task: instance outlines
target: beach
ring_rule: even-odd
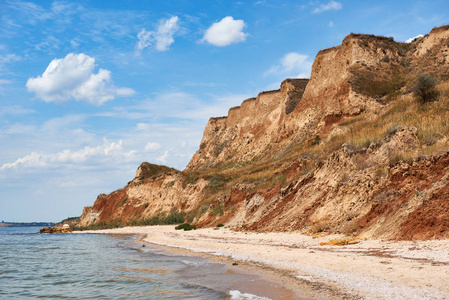
[[[409,241],[363,240],[356,244],[340,246],[320,245],[341,236],[331,235],[315,238],[297,233],[260,233],[233,231],[227,228],[208,228],[189,231],[174,230],[175,226],[165,226],[131,227],[93,231],[83,231],[83,233],[127,234],[139,235],[142,242],[171,251],[178,254],[208,257],[212,260],[230,265],[250,273],[256,273],[293,291],[296,297],[324,299],[330,297],[334,299],[445,299],[449,297],[449,240]]]

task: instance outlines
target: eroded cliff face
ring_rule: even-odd
[[[286,133],[286,120],[292,113],[301,99],[308,82],[308,79],[287,79],[281,85],[280,90],[259,93],[258,97],[245,100],[240,106],[231,108],[227,117],[211,118],[206,126],[199,149],[192,158],[185,170],[195,170],[213,167],[223,164],[241,163],[270,156],[273,147],[278,148],[277,144],[293,136],[304,137],[311,131],[306,128],[312,122],[317,121],[316,114],[312,114],[295,123],[293,127]]]
[[[186,212],[185,220],[200,226],[212,226],[222,223],[239,230],[272,231],[298,231],[309,234],[329,232],[372,238],[421,239],[449,237],[449,157],[447,152],[449,145],[449,77],[449,26],[435,28],[427,35],[409,44],[399,43],[390,38],[353,34],[348,35],[340,46],[320,51],[314,62],[310,79],[286,79],[279,90],[261,93],[255,98],[246,100],[238,107],[231,108],[226,117],[211,118],[206,126],[200,146],[185,170],[181,172],[165,167],[143,163],[137,171],[136,177],[124,188],[107,195],[100,195],[92,207],[84,208],[81,225],[115,222],[130,224],[132,220],[142,220],[177,212]],[[440,100],[422,107],[417,104],[411,92],[417,76],[425,72],[439,78]]]

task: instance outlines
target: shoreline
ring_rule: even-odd
[[[292,293],[288,296],[284,294],[282,298],[269,298],[272,299],[281,299],[285,300],[302,299],[316,299],[318,294],[316,289],[312,289],[309,285],[300,283],[288,273],[281,270],[247,260],[241,260],[226,256],[213,254],[209,252],[202,252],[190,250],[185,248],[181,248],[170,245],[170,246],[145,240],[146,236],[142,234],[139,237],[138,241],[144,243],[173,255],[192,256],[206,258],[210,262],[224,264],[230,271],[242,274],[259,276],[262,279],[269,282],[279,289],[283,289]],[[333,291],[328,291],[325,293],[324,291],[319,293],[320,295],[319,299],[330,299],[331,296],[334,300],[337,294]],[[267,297],[266,289],[261,293],[252,291],[252,294],[261,297]]]
[[[314,239],[308,236],[297,233],[266,233],[238,232],[225,228],[216,229],[207,228],[190,231],[175,231],[173,224],[165,226],[130,227],[92,231],[84,231],[78,233],[113,234],[137,234],[139,240],[164,249],[171,253],[192,256],[201,256],[209,258],[213,261],[223,263],[232,268],[245,271],[249,274],[257,274],[269,281],[280,284],[300,298],[323,299],[327,298],[338,299],[389,299],[393,298],[416,299],[442,299],[449,298],[449,240],[411,241],[364,240],[357,244],[342,246],[328,246],[319,244],[341,236],[331,235]]]

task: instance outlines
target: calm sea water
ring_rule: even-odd
[[[96,235],[98,234],[48,235],[31,234],[38,232],[39,228],[0,228],[0,299],[54,298],[59,299],[69,298],[74,299],[157,299],[267,299],[262,296],[277,298],[290,298],[292,294],[256,276],[236,273],[223,264],[211,263],[203,258],[171,255],[155,248],[142,246],[134,236]],[[257,293],[259,287],[264,293]],[[271,295],[267,295],[266,291],[270,291]]]

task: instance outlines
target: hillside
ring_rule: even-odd
[[[361,237],[399,239],[429,239],[449,237],[449,157],[448,153],[449,107],[449,26],[441,26],[409,44],[396,42],[391,38],[360,34],[350,34],[343,40],[342,45],[320,51],[315,58],[310,79],[286,79],[278,90],[260,93],[256,98],[247,99],[238,107],[231,108],[225,117],[211,118],[206,126],[199,149],[183,172],[166,167],[143,163],[137,170],[136,177],[123,188],[108,195],[100,194],[92,207],[85,207],[80,225],[95,227],[166,223],[182,220],[204,227],[223,223],[235,229],[259,231],[299,231],[308,235],[322,232],[339,233]],[[425,73],[437,83],[438,100],[420,105],[414,94],[418,77]]]

